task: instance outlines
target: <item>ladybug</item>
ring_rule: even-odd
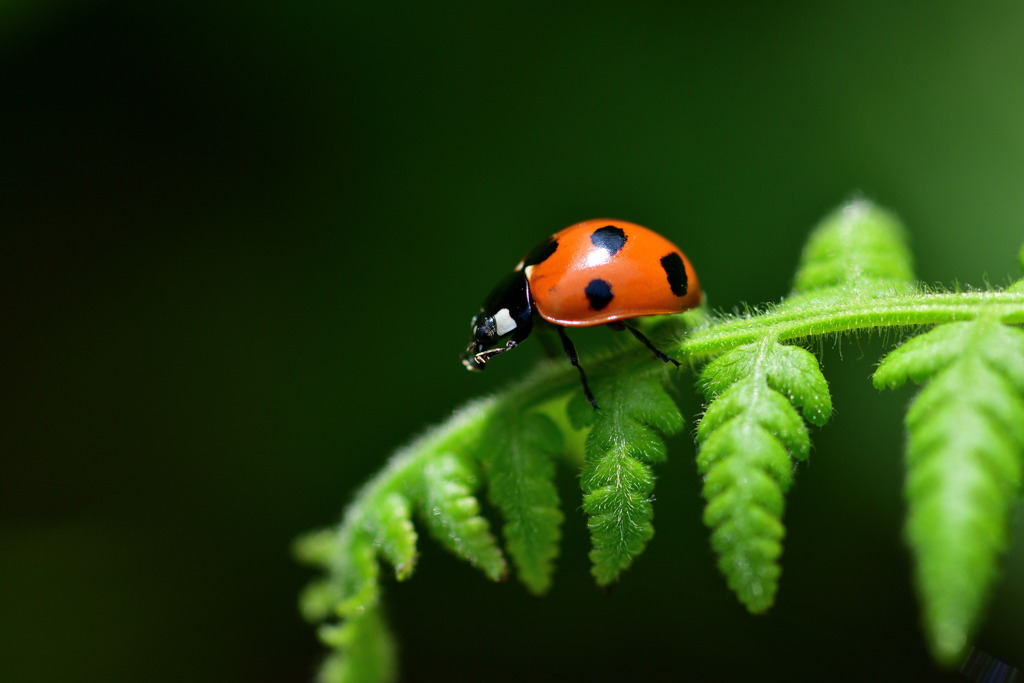
[[[660,351],[638,330],[624,321],[632,318],[685,311],[701,304],[703,297],[696,274],[684,253],[666,238],[638,224],[614,219],[592,219],[572,225],[551,236],[526,254],[511,274],[505,277],[485,299],[480,311],[472,320],[472,339],[461,359],[467,370],[483,371],[490,359],[514,348],[530,335],[536,316],[557,329],[567,358],[579,372],[585,395],[596,410],[597,406],[573,345],[565,331],[565,327],[587,327],[607,324],[617,330],[627,329],[662,361],[680,364]]]

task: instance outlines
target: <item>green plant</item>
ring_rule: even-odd
[[[704,364],[698,386],[709,402],[696,430],[711,544],[729,586],[751,613],[771,608],[780,579],[785,493],[810,447],[809,425],[824,426],[833,410],[828,386],[815,355],[795,343],[852,332],[895,328],[907,334],[931,327],[892,351],[878,367],[873,382],[880,390],[913,381],[924,385],[907,412],[907,537],[916,562],[916,580],[932,652],[937,661],[948,666],[960,658],[983,611],[1007,535],[1008,509],[1019,493],[1024,453],[1024,330],[1024,279],[1001,291],[933,291],[916,284],[901,227],[893,216],[862,199],[845,204],[816,228],[805,249],[790,297],[745,315],[709,317],[701,310],[655,320],[648,329],[676,359]],[[666,388],[670,373],[633,348],[610,352],[587,366],[601,410],[595,412],[580,393],[573,368],[550,362],[496,398],[475,402],[398,453],[357,495],[338,527],[310,534],[296,544],[299,557],[327,572],[304,593],[301,609],[333,651],[322,671],[324,681],[383,681],[395,678],[392,639],[381,616],[378,557],[385,559],[401,581],[413,574],[417,534],[414,517],[436,540],[496,581],[506,575],[506,553],[525,588],[537,595],[549,590],[563,517],[553,480],[556,458],[563,453],[582,469],[583,508],[590,521],[592,573],[600,586],[615,582],[652,537],[653,464],[666,457],[662,435],[679,431],[685,422]],[[504,519],[502,552],[475,496],[482,487]]]

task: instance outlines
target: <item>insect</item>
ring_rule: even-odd
[[[624,321],[637,317],[680,312],[700,305],[703,298],[696,274],[686,256],[666,238],[640,225],[615,219],[592,219],[572,225],[551,236],[526,254],[511,274],[506,276],[485,299],[480,311],[472,320],[472,339],[461,359],[467,369],[482,371],[492,358],[513,349],[530,335],[537,316],[558,331],[567,360],[578,370],[585,395],[594,408],[598,408],[574,346],[565,331],[565,327],[586,327],[606,324],[618,330],[627,329],[662,361],[680,364],[659,350],[637,329]]]

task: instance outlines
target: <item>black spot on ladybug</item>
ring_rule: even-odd
[[[673,294],[679,297],[686,295],[688,288],[688,279],[684,265],[681,257],[677,252],[672,252],[661,258],[660,262],[667,276],[668,283]]]
[[[550,237],[529,251],[523,259],[523,268],[539,264],[546,260],[555,253],[559,245],[558,241]]]
[[[593,310],[599,311],[607,307],[614,297],[611,290],[611,284],[605,280],[599,279],[592,279],[585,289],[585,293],[589,302],[590,306]]]
[[[627,238],[623,230],[611,225],[596,229],[591,235],[591,241],[596,247],[604,249],[608,251],[610,256],[613,256],[626,244]]]

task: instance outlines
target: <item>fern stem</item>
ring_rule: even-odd
[[[716,326],[694,331],[671,350],[677,356],[696,358],[716,354],[726,349],[758,341],[767,334],[771,334],[781,341],[867,329],[913,325],[927,325],[976,319],[982,311],[1008,324],[1024,324],[1024,292],[1000,291],[901,295],[857,301],[816,300],[802,301],[798,305],[782,307],[753,318],[744,318],[720,323]]]

